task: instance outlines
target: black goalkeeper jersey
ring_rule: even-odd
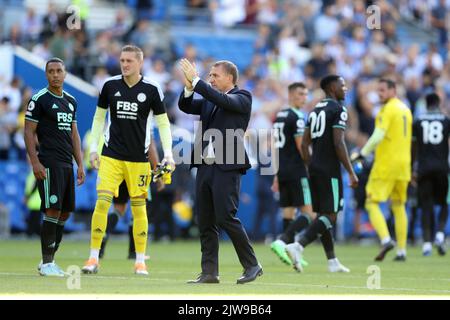
[[[302,111],[292,108],[288,108],[277,113],[276,119],[273,125],[274,139],[274,147],[278,149],[279,153],[279,164],[278,177],[279,181],[296,180],[300,180],[301,177],[306,177],[307,175],[305,166],[296,145],[295,137],[303,135],[305,127],[305,116]]]
[[[326,98],[320,101],[311,112],[308,117],[308,121],[305,129],[310,131],[312,142],[312,157],[309,169],[310,175],[333,177],[341,177],[341,171],[340,162],[336,153],[333,138],[333,128],[345,130],[348,116],[346,108],[342,106],[338,101]]]
[[[64,91],[61,97],[56,95],[44,88],[32,97],[28,105],[25,115],[25,121],[32,121],[37,123],[37,134],[39,145],[38,157],[40,162],[47,168],[54,167],[72,167],[73,163],[72,123],[76,122],[76,116],[77,104],[75,98]]]
[[[159,85],[155,82],[144,77],[136,84],[130,88],[124,81],[122,75],[110,78],[106,81],[103,87],[98,100],[98,107],[109,110],[108,126],[105,132],[105,143],[102,151],[102,155],[121,160],[135,162],[147,162],[147,154],[151,139],[151,123],[153,114],[158,115],[166,112],[163,102],[164,95]]]
[[[450,119],[440,112],[428,112],[418,117],[413,124],[413,139],[416,143],[417,147],[418,175],[422,175],[432,172],[443,172],[447,173],[449,168],[448,164],[449,148],[448,141],[450,133]]]

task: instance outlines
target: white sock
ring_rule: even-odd
[[[388,236],[386,237],[381,240],[381,244],[384,245],[389,244],[387,243],[391,242],[391,238],[392,237]]]
[[[90,254],[90,259],[94,258],[94,259],[98,260],[99,258],[99,249],[92,249],[91,247]]]
[[[338,259],[336,258],[332,258],[334,259],[328,259],[328,264],[331,265],[338,265],[339,263]]]
[[[440,244],[444,242],[445,237],[444,233],[439,231],[439,232],[436,233],[435,240],[436,243]]]
[[[406,256],[406,249],[398,249],[397,252],[397,256]]]
[[[136,258],[135,263],[145,263],[145,253],[136,253]]]
[[[423,246],[422,250],[425,251],[430,251],[432,250],[432,246],[431,242],[425,242],[424,244],[423,242]]]

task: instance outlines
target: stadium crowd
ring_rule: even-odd
[[[287,84],[296,81],[303,81],[309,89],[310,95],[306,113],[322,98],[318,85],[319,79],[330,73],[342,75],[347,82],[349,93],[346,103],[350,114],[350,126],[345,135],[350,148],[363,146],[372,132],[376,113],[381,104],[376,93],[376,82],[379,77],[388,76],[396,80],[399,94],[416,116],[424,110],[424,96],[431,91],[437,91],[443,100],[444,113],[448,114],[450,106],[450,59],[446,56],[450,45],[445,17],[450,8],[450,2],[443,0],[416,1],[412,0],[387,1],[339,0],[297,0],[287,1],[265,0],[187,0],[185,6],[186,24],[194,23],[198,17],[207,16],[205,23],[211,28],[222,28],[255,30],[254,53],[250,64],[241,72],[239,85],[253,93],[252,115],[250,129],[270,129],[276,113],[287,104]],[[150,1],[137,1],[133,5],[114,0],[114,4],[123,6],[117,12],[115,23],[110,28],[95,33],[85,28],[70,31],[66,26],[67,13],[51,3],[45,15],[39,17],[31,7],[22,20],[5,31],[0,43],[23,46],[45,60],[56,55],[64,60],[69,71],[100,89],[107,78],[120,73],[118,57],[123,44],[132,43],[142,47],[145,53],[144,75],[160,83],[165,91],[165,102],[171,122],[183,128],[192,130],[192,118],[181,113],[176,106],[183,85],[175,75],[176,60],[180,58],[174,49],[174,44],[162,21],[153,21],[150,14],[155,5]],[[0,160],[8,160],[13,148],[20,159],[25,160],[23,137],[23,112],[32,93],[17,77],[7,84],[0,73]],[[204,77],[214,57],[203,55],[201,49],[188,43],[182,56],[195,62]],[[428,34],[428,38],[419,43],[401,41],[398,35],[398,25],[411,23]],[[381,11],[379,28],[369,29],[366,24],[369,14],[365,9],[374,4]],[[270,183],[261,179],[261,197],[270,190]],[[355,234],[360,232],[356,221]],[[254,238],[263,237],[255,233]],[[365,188],[362,184],[359,193]]]

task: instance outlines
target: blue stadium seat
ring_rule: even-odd
[[[65,231],[70,232],[78,232],[86,230],[86,225],[82,222],[75,222],[73,213],[71,215],[67,221],[66,222],[64,228]]]
[[[10,217],[10,221],[11,229],[15,230],[16,231],[25,231],[26,229],[25,216],[24,216],[26,211],[24,206],[22,203],[12,200],[6,202],[6,206],[8,209]]]
[[[245,69],[251,62],[254,51],[253,45],[254,41],[254,37],[242,37],[218,34],[213,37],[209,34],[192,35],[188,35],[177,32],[173,34],[175,46],[175,50],[178,56],[182,56],[183,55],[185,44],[192,43],[197,49],[199,56],[204,57],[210,56],[217,60],[222,59],[232,60],[241,69]]]

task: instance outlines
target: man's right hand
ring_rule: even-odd
[[[97,152],[94,152],[90,153],[90,161],[91,167],[98,170],[100,162],[100,160]]]
[[[275,192],[279,192],[279,184],[277,176],[275,176],[273,182],[272,186],[271,187],[272,192],[277,193]]]
[[[37,180],[43,180],[47,178],[46,175],[46,170],[44,166],[43,166],[39,161],[33,164],[32,164],[34,176],[35,176]]]
[[[357,175],[353,173],[354,174],[350,174],[350,181],[349,186],[354,189],[357,188],[359,181]]]
[[[194,89],[193,84],[192,86],[192,82],[191,82],[185,77],[183,78],[184,84],[187,90],[193,91]]]
[[[418,183],[418,176],[417,172],[413,171],[411,175],[411,179],[410,183],[412,187],[417,187]]]

